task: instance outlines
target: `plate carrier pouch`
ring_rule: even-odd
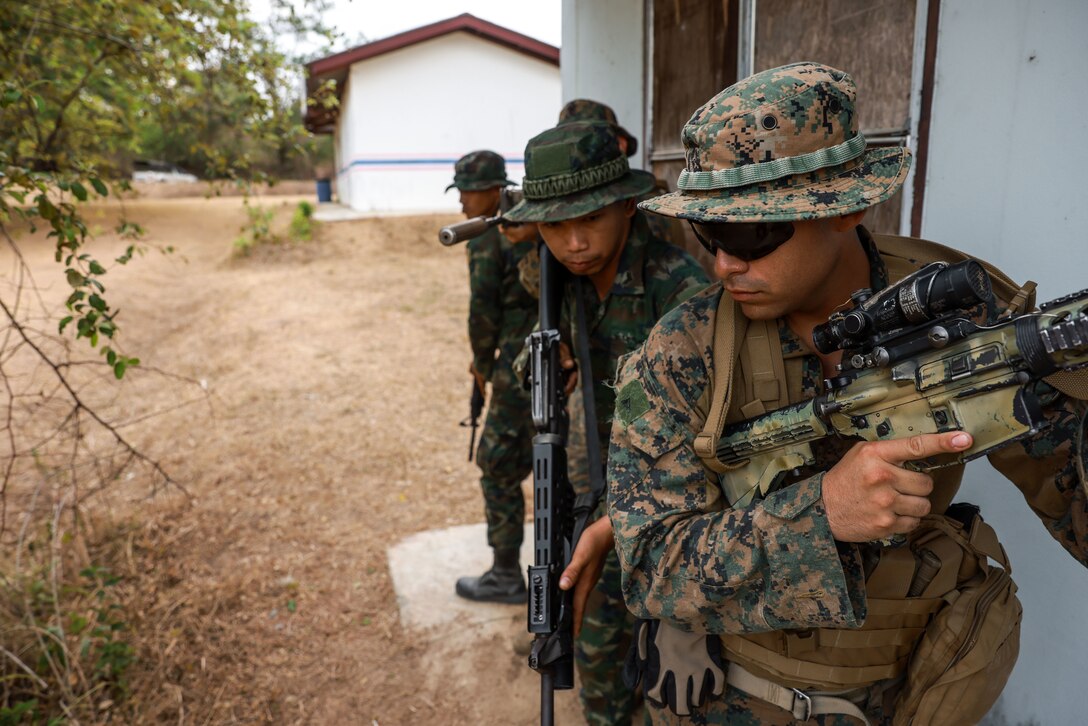
[[[969,723],[983,717],[1002,690],[1018,655],[1020,610],[1005,553],[992,529],[977,516],[966,527],[945,515],[929,515],[908,537],[908,546],[885,548],[866,581],[867,616],[861,628],[827,628],[720,635],[728,658],[757,676],[799,691],[842,692],[870,686],[878,681],[906,678],[893,710],[896,724]],[[696,437],[694,447],[712,480],[717,480],[730,502],[736,500],[728,485],[728,470],[714,456],[717,438],[726,423],[752,418],[800,399],[801,359],[783,360],[776,321],[748,321],[731,298],[723,292],[715,323],[713,378],[699,405],[708,408],[704,430]],[[925,240],[887,235],[872,235],[892,284],[929,262],[969,260],[966,254]],[[1034,308],[1035,282],[1019,286],[997,269],[980,260],[991,277],[994,294],[1004,313],[1018,313]],[[934,490],[930,497],[933,512],[945,512],[959,487],[964,465],[933,471]],[[923,550],[936,556],[940,563],[924,590],[908,595]],[[1001,567],[988,564],[992,557]]]

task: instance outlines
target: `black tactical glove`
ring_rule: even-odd
[[[639,620],[635,629],[635,636],[625,662],[623,674],[626,685],[634,690],[642,679],[646,698],[657,707],[668,707],[673,713],[683,716],[690,715],[692,706],[700,707],[711,697],[721,696],[726,684],[725,667],[720,648],[720,640],[716,637],[682,631],[663,622],[654,620]]]

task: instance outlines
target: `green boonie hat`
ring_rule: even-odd
[[[649,173],[631,169],[626,158],[620,150],[616,134],[609,124],[598,122],[570,122],[547,130],[530,140],[525,151],[525,176],[522,183],[523,200],[503,216],[512,222],[557,222],[585,215],[618,201],[646,194],[654,189],[654,177]]]
[[[631,157],[636,153],[638,145],[636,138],[618,124],[616,116],[612,108],[602,103],[587,99],[576,99],[567,103],[561,110],[557,126],[576,121],[598,121],[610,124],[615,132],[627,141],[626,156]]]
[[[460,190],[469,191],[479,191],[488,189],[498,186],[504,186],[513,183],[506,177],[505,162],[502,156],[495,152],[487,150],[481,150],[468,153],[456,162],[454,179],[453,183],[446,187],[446,191],[455,187]]]
[[[846,215],[884,201],[900,189],[910,167],[910,152],[904,147],[867,149],[855,112],[856,86],[848,74],[814,62],[801,62],[758,73],[720,92],[695,112],[682,131],[687,163],[677,182],[678,191],[640,203],[643,210],[700,222],[794,221]]]

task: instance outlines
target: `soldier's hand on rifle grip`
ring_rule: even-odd
[[[607,556],[614,547],[614,539],[610,520],[606,515],[585,528],[571,557],[571,561],[561,574],[559,584],[560,590],[570,590],[573,586],[574,590],[572,598],[573,610],[573,632],[575,637],[579,635],[587,602],[601,575]]]
[[[963,432],[947,432],[939,434],[924,434],[902,439],[858,443],[834,466],[823,475],[822,496],[832,534],[836,540],[847,542],[867,542],[911,531],[930,510],[929,495],[934,487],[930,475],[903,468],[906,462],[927,458],[938,454],[962,451],[972,445],[971,436]]]
[[[538,226],[534,223],[521,223],[505,224],[500,224],[500,230],[505,237],[513,244],[517,244],[536,241],[538,237]]]
[[[563,342],[559,342],[559,358],[560,366],[565,377],[564,389],[565,395],[569,397],[575,389],[578,381],[577,364],[573,357],[569,346]]]

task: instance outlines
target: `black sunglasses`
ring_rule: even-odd
[[[723,223],[713,224],[704,224],[689,221],[694,234],[703,247],[713,256],[719,249],[729,255],[748,262],[767,256],[794,236],[794,225],[790,222]]]

